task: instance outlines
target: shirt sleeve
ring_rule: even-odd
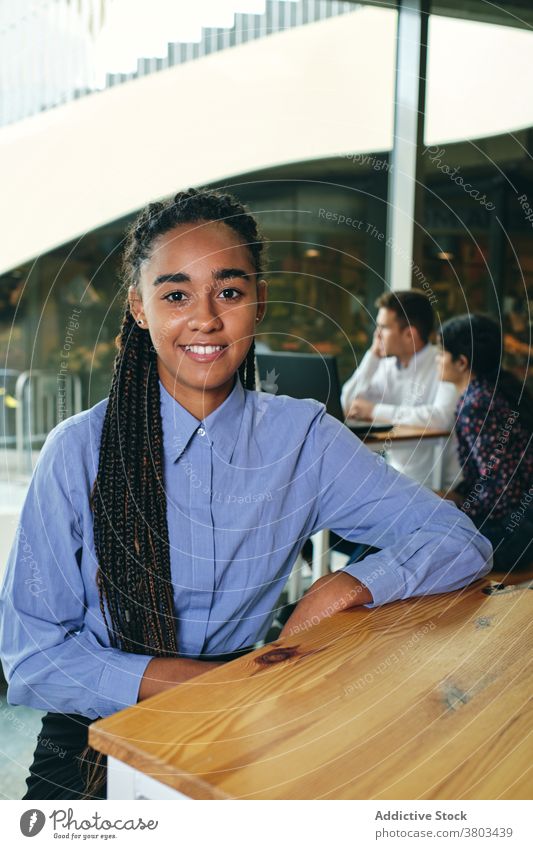
[[[385,371],[383,366],[384,361],[368,350],[365,354],[359,366],[348,381],[343,385],[341,395],[341,402],[342,406],[345,411],[352,400],[358,395],[363,395],[370,400],[377,400],[383,396],[386,386]]]
[[[440,381],[433,402],[429,404],[407,405],[398,405],[383,403],[379,403],[374,406],[373,419],[391,421],[396,424],[400,424],[439,429],[451,429],[453,426],[458,397],[457,391],[453,383]]]
[[[89,622],[86,613],[86,594],[81,571],[82,537],[81,519],[78,509],[80,496],[76,490],[77,473],[76,458],[65,442],[65,428],[60,425],[49,436],[41,452],[25,501],[11,551],[0,596],[0,652],[8,685],[8,702],[48,711],[81,714],[94,720],[136,703],[141,679],[151,656],[127,653],[104,644],[102,637],[103,622]]]
[[[413,596],[444,592],[458,589],[488,573],[492,566],[492,546],[458,507],[389,467],[380,456],[373,453],[343,425],[324,412],[317,420],[314,430],[314,456],[318,457],[318,510],[313,532],[327,528],[349,540],[374,546],[381,550],[344,569],[366,585],[372,593],[373,606]]]

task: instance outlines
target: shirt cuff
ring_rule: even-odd
[[[364,560],[346,566],[343,570],[366,586],[372,594],[373,602],[363,606],[371,608],[403,598],[405,593],[405,584],[394,568],[389,563],[385,567],[378,554],[368,556]]]
[[[373,419],[375,420],[379,419],[384,421],[393,423],[394,416],[397,408],[395,405],[382,403],[378,403],[374,405],[373,414]]]
[[[97,703],[100,717],[104,717],[131,706],[137,703],[141,680],[148,664],[153,658],[149,656],[117,651],[116,658],[105,663],[99,682]]]

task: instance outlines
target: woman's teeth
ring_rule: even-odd
[[[211,354],[223,350],[224,346],[220,345],[216,346],[212,345],[205,346],[201,345],[188,345],[184,347],[186,351],[190,351],[194,353],[201,354]]]

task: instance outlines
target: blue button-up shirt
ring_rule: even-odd
[[[491,547],[463,512],[387,466],[317,402],[245,391],[238,379],[225,402],[200,423],[160,385],[164,443],[164,470],[173,588],[180,652],[190,657],[228,653],[253,644],[266,634],[277,601],[305,540],[317,530],[329,528],[346,538],[382,549],[346,569],[370,588],[375,605],[416,595],[457,589],[490,570]],[[110,646],[101,614],[95,576],[97,567],[89,495],[98,467],[99,442],[107,400],[59,424],[50,434],[41,453],[26,497],[1,594],[0,651],[9,685],[8,702],[56,712],[77,713],[93,718],[108,715],[136,702],[141,678],[152,656],[126,653]]]

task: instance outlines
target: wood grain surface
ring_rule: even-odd
[[[532,695],[531,634],[533,591],[527,584],[496,590],[485,579],[460,592],[399,602],[370,610],[361,608],[337,614],[295,637],[269,645],[191,681],[89,726],[90,744],[196,799],[246,798],[251,799],[522,799],[532,797]]]

